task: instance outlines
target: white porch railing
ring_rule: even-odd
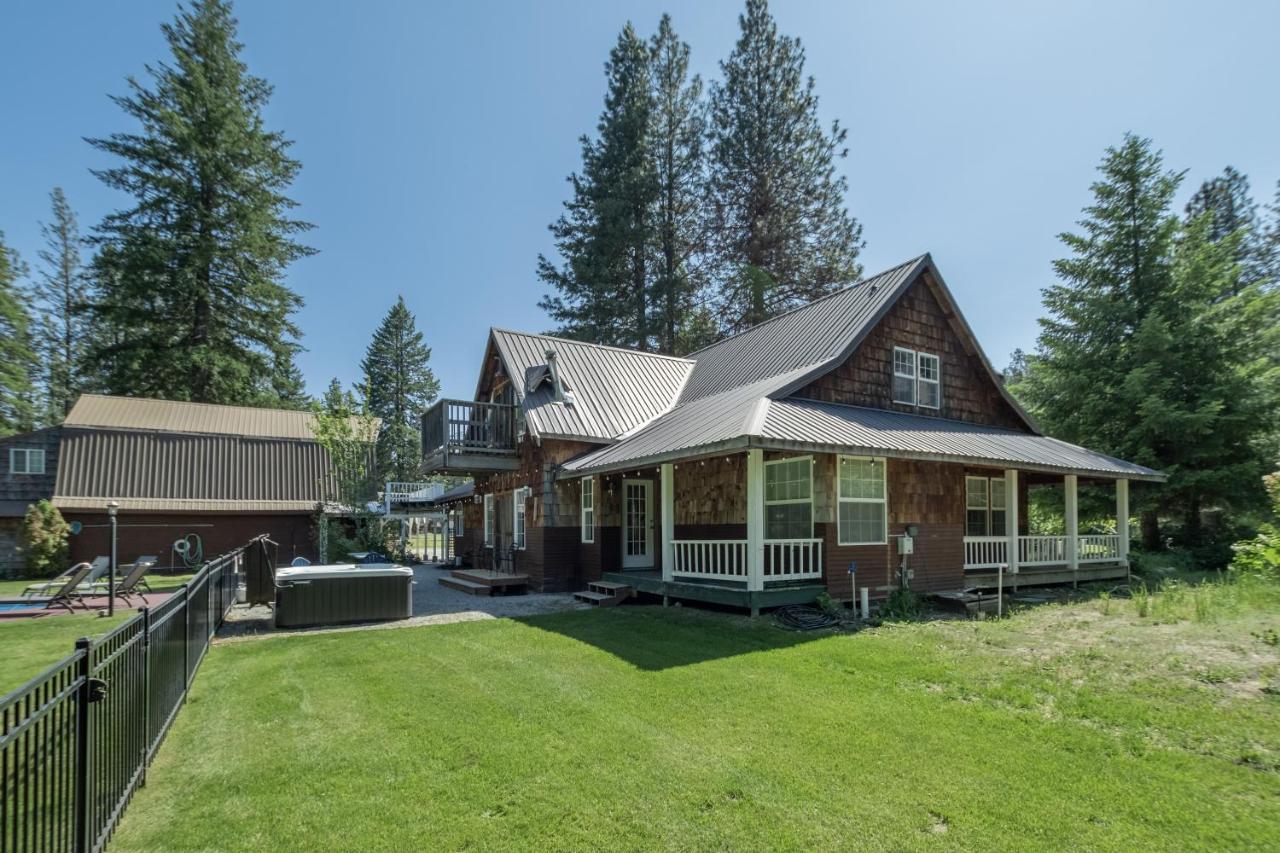
[[[747,581],[749,575],[748,540],[672,540],[674,563],[671,573],[672,577],[688,577],[712,580]],[[763,580],[770,581],[821,578],[823,573],[823,539],[778,539],[764,541]]]
[[[672,540],[674,563],[671,574],[676,577],[690,577],[708,579],[746,580],[748,575],[747,540]]]
[[[964,561],[965,568],[994,568],[1007,563],[1008,539],[1002,536],[965,536],[964,541],[965,556]]]
[[[1119,561],[1120,557],[1120,534],[1109,534],[1107,535],[1083,535],[1078,538],[1078,559],[1079,563]]]
[[[1018,561],[1020,566],[1062,565],[1068,562],[1066,536],[1018,536]],[[1008,564],[1008,539],[1002,536],[965,536],[964,541],[965,569],[993,568]],[[1121,538],[1118,534],[1102,535],[1082,535],[1077,537],[1077,558],[1079,563],[1115,562],[1120,560]]]
[[[764,557],[763,572],[765,580],[792,580],[821,578],[823,574],[822,539],[774,539],[764,541]]]

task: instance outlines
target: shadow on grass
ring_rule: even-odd
[[[826,631],[801,633],[780,629],[769,616],[754,618],[702,609],[636,605],[524,617],[513,620],[536,629],[550,632],[593,646],[643,670],[657,671],[749,654],[787,648],[830,636]]]

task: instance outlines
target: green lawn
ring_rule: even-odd
[[[1045,607],[997,622],[945,622],[887,626],[853,635],[796,635],[748,618],[681,608],[629,607],[434,627],[302,636],[218,644],[205,661],[191,695],[116,836],[114,850],[799,849],[1261,849],[1280,839],[1280,652],[1280,596],[1224,590],[1207,596],[1181,589],[1166,598]]]
[[[118,603],[114,618],[100,618],[96,612],[67,614],[31,619],[0,620],[0,696],[12,690],[72,652],[75,640],[84,636],[98,636],[135,614],[138,606]],[[157,592],[176,587],[190,579],[191,575],[173,576],[158,576],[151,579],[151,587]],[[32,580],[0,581],[0,599],[14,599]]]

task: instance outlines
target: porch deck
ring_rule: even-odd
[[[1129,570],[1125,564],[1117,562],[1081,564],[1075,573],[1067,564],[1022,566],[1016,574],[1004,573],[1004,588],[1047,585],[1077,582],[1083,583],[1110,580],[1122,580],[1128,578]],[[998,568],[969,568],[964,571],[965,587],[970,588],[994,589],[999,585]]]
[[[760,609],[785,605],[812,603],[825,588],[821,581],[799,581],[770,583],[764,590],[750,591],[745,582],[684,578],[680,580],[664,581],[661,571],[653,570],[603,572],[602,579],[611,582],[626,584],[641,592],[684,600],[699,601],[745,608],[756,614]]]

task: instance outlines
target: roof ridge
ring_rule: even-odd
[[[690,358],[725,343],[764,327],[791,314],[802,311],[848,292],[874,279],[882,278],[903,268],[915,264],[928,257],[930,253],[926,252],[915,257],[869,276],[864,277],[823,296],[773,316],[761,322],[719,340],[689,354]]]
[[[615,351],[633,355],[637,355],[676,361],[692,365],[693,360],[687,357],[677,356],[662,353],[650,352],[637,349],[603,344],[538,333],[533,333],[496,326],[492,326],[490,331],[532,338],[539,338],[600,349]]]

